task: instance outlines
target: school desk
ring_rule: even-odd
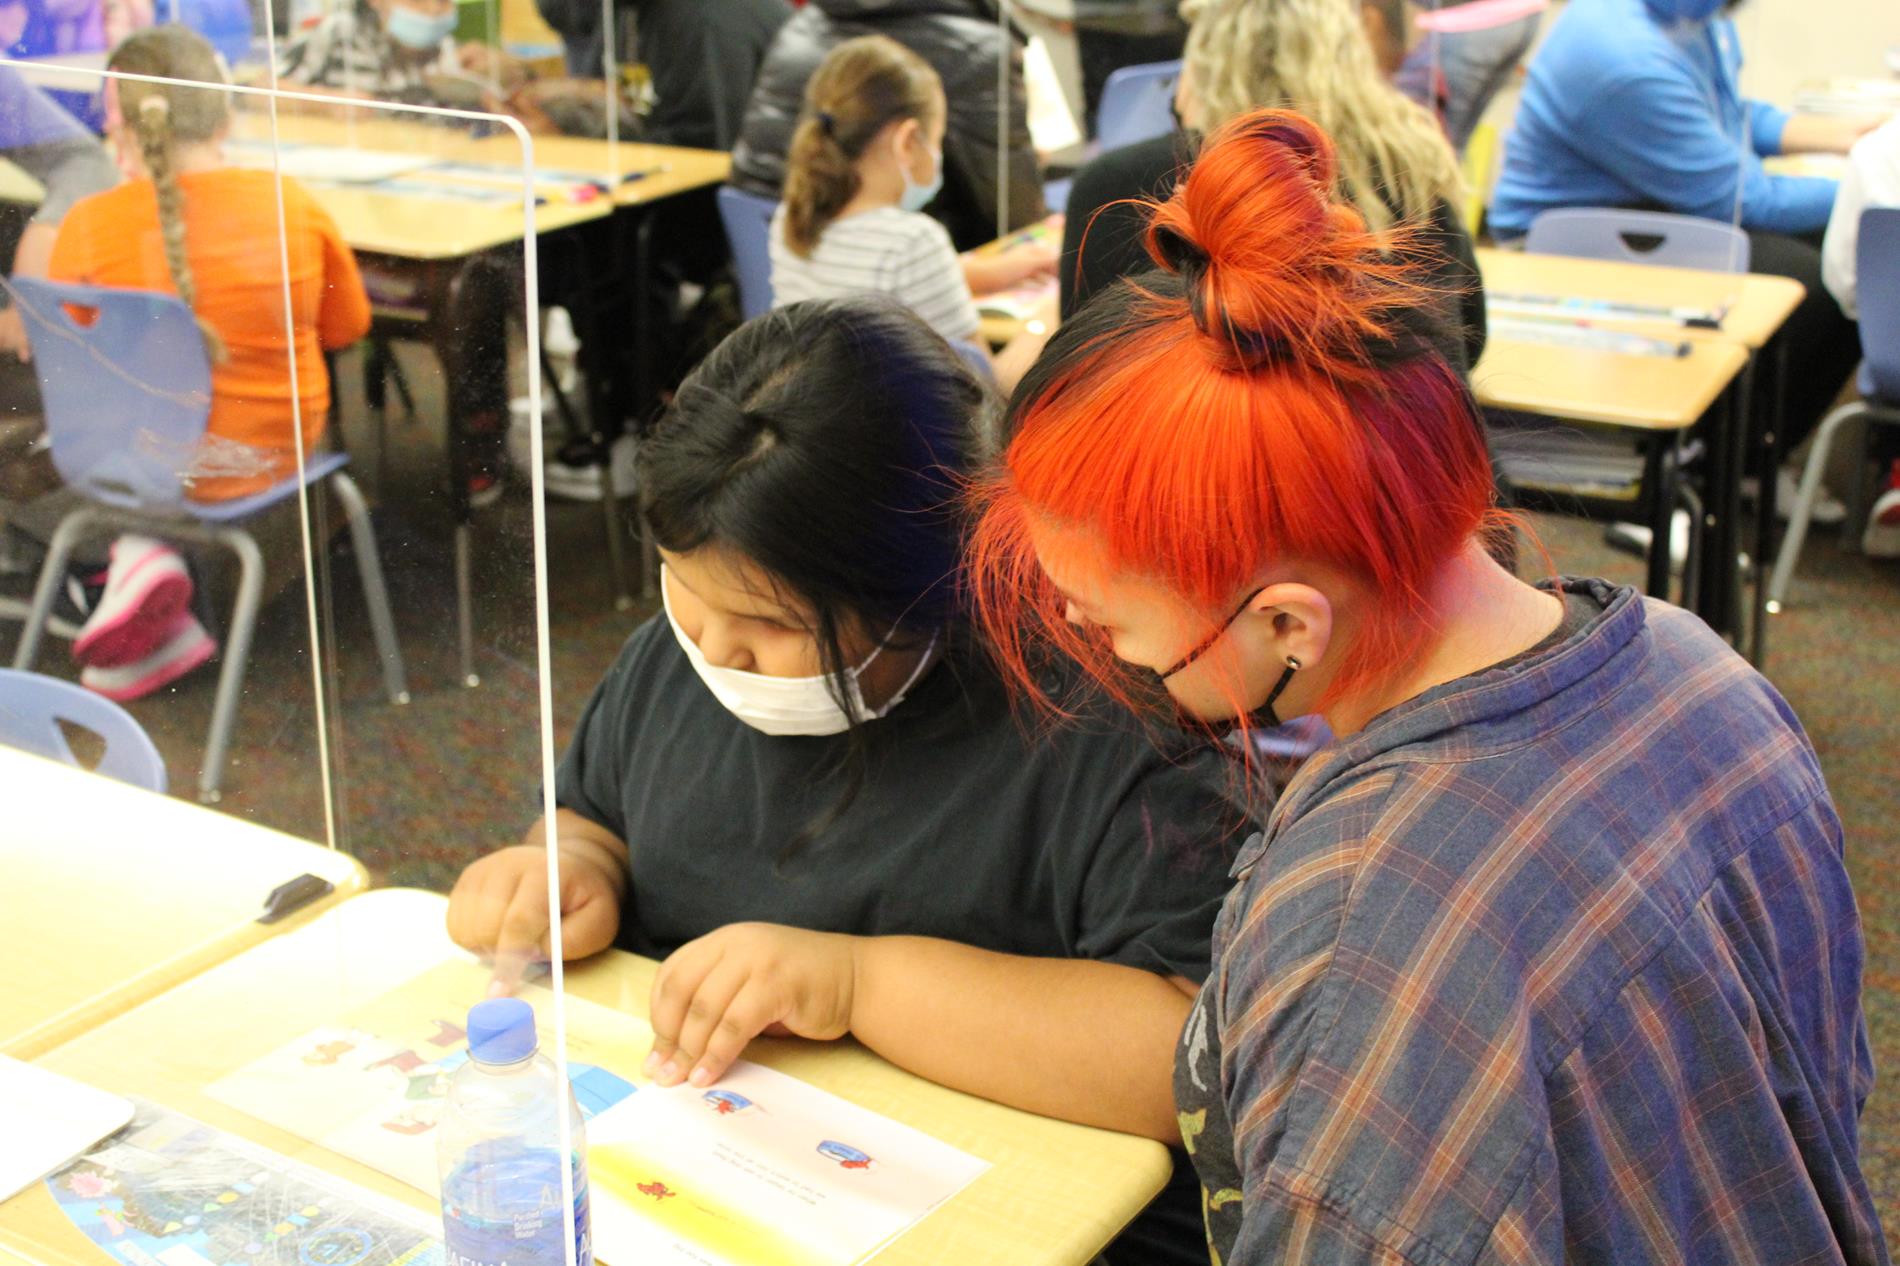
[[[1778,407],[1764,412],[1749,408],[1760,355],[1806,295],[1802,285],[1790,278],[1752,273],[1729,273],[1481,248],[1477,256],[1487,296],[1542,295],[1721,313],[1718,328],[1702,329],[1669,319],[1592,315],[1592,324],[1661,338],[1738,343],[1749,353],[1737,387],[1739,406],[1733,426],[1713,436],[1706,514],[1708,558],[1723,560],[1722,565],[1703,567],[1701,592],[1692,603],[1717,630],[1742,636],[1734,621],[1739,593],[1733,564],[1740,548],[1740,485],[1749,452],[1764,452],[1763,470],[1775,469],[1779,461]],[[1772,479],[1758,493],[1754,558],[1772,558],[1776,504]],[[1765,569],[1756,569],[1749,655],[1759,665],[1765,653]],[[1776,343],[1768,381],[1778,402],[1789,374],[1783,347]]]
[[[30,1058],[259,943],[309,923],[315,915],[366,887],[366,872],[349,856],[185,801],[152,793],[85,771],[0,746],[0,925],[0,958],[6,977],[0,988],[0,1053]],[[256,922],[272,890],[306,873],[328,881],[335,889],[271,925]]]
[[[381,890],[354,898],[303,929],[260,945],[35,1061],[47,1068],[114,1091],[143,1097],[433,1213],[435,1204],[421,1192],[215,1101],[204,1090],[211,1082],[323,1024],[344,1017],[457,952],[443,934],[445,898],[412,890]],[[851,1042],[821,1043],[761,1040],[746,1055],[993,1162],[990,1170],[877,1256],[878,1266],[981,1263],[1033,1266],[1084,1263],[1158,1191],[1168,1172],[1167,1152],[1159,1144],[1018,1112],[914,1078]],[[38,1184],[0,1207],[0,1260],[10,1254],[39,1266],[107,1266],[108,1259],[73,1229]],[[643,1017],[656,963],[611,950],[568,971],[569,993]],[[444,997],[442,1006],[453,1014],[477,999]],[[639,1266],[606,1258],[606,1266]]]

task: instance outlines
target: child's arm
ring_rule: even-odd
[[[1007,289],[1031,277],[1042,275],[1053,275],[1059,259],[1059,252],[1052,246],[1042,241],[1032,241],[1002,251],[987,253],[980,251],[966,252],[959,257],[969,290],[977,296]]]
[[[512,993],[528,964],[550,958],[552,917],[547,878],[544,820],[530,829],[521,845],[500,850],[468,866],[452,890],[447,917],[447,932],[459,946],[495,960],[495,993]],[[567,960],[585,957],[611,946],[618,932],[620,910],[627,891],[627,846],[614,832],[564,807],[556,812],[555,835],[560,864],[563,955]]]
[[[666,961],[654,985],[650,1018],[657,1040],[646,1071],[663,1084],[710,1085],[762,1032],[831,1040],[849,1033],[893,1063],[932,1081],[1029,1111],[1172,1142],[1179,1137],[1170,1081],[1174,1046],[1191,1007],[1192,983],[1108,962],[1009,955],[926,937],[856,937],[761,924],[738,924],[693,941]]]
[[[319,344],[327,350],[340,349],[356,342],[369,332],[371,321],[371,307],[354,254],[326,213],[312,201],[310,209],[313,215],[320,217],[320,235],[323,252],[323,287],[318,316]]]

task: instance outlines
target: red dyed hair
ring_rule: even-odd
[[[1333,146],[1310,120],[1282,110],[1238,117],[1213,135],[1169,201],[1152,207],[1146,246],[1164,272],[1099,295],[1060,331],[1014,397],[1002,470],[974,491],[977,518],[968,559],[973,604],[1008,677],[1034,693],[1040,650],[1059,649],[1123,703],[1142,697],[1138,676],[1114,658],[1105,641],[1069,624],[1027,536],[1032,515],[1068,528],[1089,554],[1074,561],[1095,573],[1133,572],[1158,580],[1209,614],[1210,628],[1227,618],[1253,578],[1278,559],[1323,562],[1362,583],[1370,599],[1328,691],[1328,700],[1376,682],[1414,659],[1433,634],[1424,594],[1434,574],[1489,522],[1493,487],[1479,417],[1468,387],[1432,345],[1435,296],[1411,284],[1417,249],[1405,234],[1370,234],[1354,210],[1336,200]]]

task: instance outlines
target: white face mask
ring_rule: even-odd
[[[808,677],[776,677],[713,665],[681,627],[672,611],[668,572],[662,567],[662,595],[666,616],[678,642],[698,676],[720,704],[748,726],[772,736],[832,736],[849,729],[849,715],[832,694],[829,680],[824,674]],[[937,638],[935,633],[911,677],[877,710],[865,706],[859,682],[860,676],[884,648],[882,643],[862,663],[845,671],[845,690],[861,719],[882,718],[895,709],[934,661]]]

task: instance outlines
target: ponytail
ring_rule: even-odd
[[[226,95],[221,89],[121,80],[118,89],[122,115],[136,138],[144,165],[153,182],[167,268],[180,298],[196,311],[197,291],[187,247],[184,196],[177,177],[175,144],[208,141],[218,135],[229,117]],[[216,54],[201,37],[181,26],[167,25],[139,32],[120,44],[109,59],[109,69],[137,74],[223,84],[224,73]],[[215,364],[224,361],[227,351],[220,336],[206,320],[197,318],[210,360]]]
[[[861,188],[855,163],[888,125],[907,119],[924,120],[942,107],[941,87],[933,68],[915,53],[888,37],[874,35],[848,40],[832,50],[811,79],[789,151],[784,196],[786,242],[795,255],[808,259],[824,232]]]

